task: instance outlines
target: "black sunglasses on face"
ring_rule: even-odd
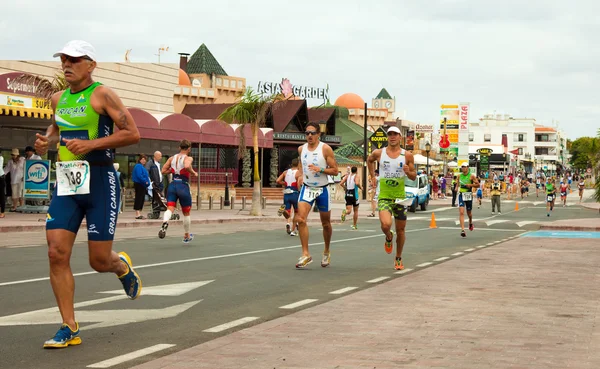
[[[80,57],[74,57],[66,55],[65,56],[64,54],[60,56],[62,64],[63,62],[64,64],[67,60],[68,61],[73,64],[75,64],[81,62],[82,60],[86,60],[91,61],[91,59],[90,58],[86,56]]]
[[[316,135],[319,133],[315,131],[307,131],[306,130],[305,135],[309,136]]]

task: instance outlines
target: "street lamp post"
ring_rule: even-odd
[[[429,154],[431,150],[431,144],[427,141],[425,145],[425,150],[427,155],[426,172],[427,178],[429,178]],[[430,195],[432,191],[432,187],[430,186],[429,186],[430,193]]]

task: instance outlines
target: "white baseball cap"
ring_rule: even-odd
[[[62,55],[65,55],[73,57],[81,57],[86,56],[90,58],[91,60],[96,61],[96,51],[94,47],[89,43],[85,41],[79,40],[72,40],[67,43],[62,49],[54,54],[53,57],[58,57]]]
[[[469,167],[469,166],[468,162],[464,162],[461,164],[461,168],[464,167]]]
[[[388,128],[387,133],[391,132],[395,132],[401,135],[401,132],[399,128],[395,126],[392,126]]]

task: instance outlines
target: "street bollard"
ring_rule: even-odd
[[[220,210],[223,210],[224,206],[224,200],[225,200],[223,196],[221,196],[220,199]]]
[[[267,198],[266,197],[262,197],[262,209],[266,209],[267,202]]]
[[[208,209],[211,210],[213,209],[213,196],[209,196],[209,202],[208,206],[209,205]]]
[[[236,198],[233,196],[231,196],[231,208],[233,211],[234,207],[234,206]]]
[[[246,196],[243,196],[242,199],[242,210],[246,210]]]

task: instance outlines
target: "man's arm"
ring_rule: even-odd
[[[475,188],[479,187],[479,182],[478,178],[474,175],[472,173],[471,178],[472,185],[471,183],[470,188]]]
[[[193,166],[192,168],[193,158],[189,156],[187,156],[184,162],[184,168],[189,172],[195,176],[197,177],[198,175],[198,173],[194,171]]]
[[[283,179],[285,178],[286,172],[285,170],[281,175],[277,178],[276,183],[280,185],[285,186],[286,184]]]
[[[361,190],[363,189],[361,179],[358,175],[356,175],[354,181],[355,179],[355,185]]]
[[[371,180],[373,188],[376,188],[376,178],[374,170],[375,162],[379,160],[380,158],[381,153],[381,149],[376,149],[368,156],[367,161],[367,165],[368,173],[371,177]]]
[[[173,157],[170,157],[163,166],[162,169],[162,174],[166,174],[170,173],[171,164]]]
[[[119,129],[118,131],[109,136],[91,140],[68,139],[63,139],[69,151],[76,155],[84,154],[96,150],[112,149],[126,146],[138,143],[140,139],[140,135],[134,120],[131,115],[115,92],[106,86],[100,86],[92,93],[91,105],[99,114],[108,115]]]
[[[416,170],[414,166],[414,157],[412,153],[407,151],[405,152],[406,162],[406,167],[404,171],[407,177],[412,180],[416,180],[417,176]]]
[[[303,166],[301,162],[300,162],[298,166],[298,170],[296,174],[297,182],[297,184],[299,188],[302,186],[304,177],[303,172]],[[299,160],[301,160],[302,148],[302,146],[299,146],[298,149]]]
[[[329,175],[334,176],[338,174],[338,168],[332,148],[329,145],[325,144],[323,146],[323,152],[328,168],[321,168],[322,170],[321,172],[327,175]]]

